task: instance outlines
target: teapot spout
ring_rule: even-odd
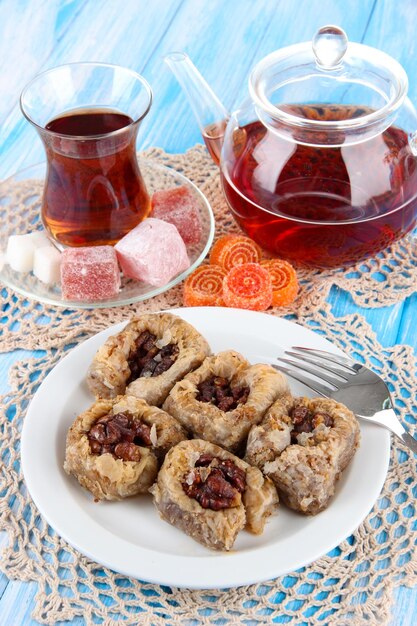
[[[229,115],[227,111],[190,59],[187,54],[180,52],[171,52],[164,59],[174,74],[187,97],[200,128],[205,143],[214,162],[219,164],[225,129],[228,121]]]

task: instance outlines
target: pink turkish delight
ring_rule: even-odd
[[[154,286],[163,286],[172,278],[182,271],[188,268],[190,264],[185,244],[176,227],[168,222],[152,218],[147,218],[127,234],[116,244],[115,248],[122,271],[125,276],[139,280]]]
[[[64,299],[87,302],[110,299],[120,291],[120,272],[116,252],[112,246],[89,247],[67,248],[62,252],[61,265],[61,286]]]
[[[196,196],[185,186],[178,187],[155,192],[152,197],[152,217],[166,221],[175,225],[186,244],[195,244],[200,241],[202,234],[202,230],[199,212],[199,205]]]

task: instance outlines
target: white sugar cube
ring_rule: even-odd
[[[58,284],[60,281],[60,276],[61,254],[53,245],[48,245],[36,249],[34,253],[33,272],[36,277],[41,281],[47,284]]]
[[[47,245],[51,245],[45,233],[39,231],[22,235],[14,235],[9,237],[6,254],[8,263],[13,270],[20,272],[30,272],[33,268],[34,253],[37,248]]]
[[[47,235],[45,231],[35,231],[33,232],[28,234],[31,238],[36,248],[40,247],[49,246],[53,245]]]

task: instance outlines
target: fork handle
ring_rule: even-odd
[[[417,442],[408,432],[404,432],[402,436],[397,436],[402,442],[405,446],[406,446],[415,454],[417,454]]]
[[[358,414],[358,416],[366,420],[374,422],[382,425],[389,430],[407,447],[415,454],[417,454],[417,440],[409,434],[398,419],[394,410],[391,407],[390,409],[386,409],[376,412],[372,417]]]

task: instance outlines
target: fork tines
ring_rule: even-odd
[[[278,357],[278,360],[291,367],[275,366],[279,369],[294,379],[302,383],[314,391],[324,396],[328,396],[331,392],[338,389],[342,383],[346,383],[351,375],[357,373],[354,367],[355,362],[351,359],[323,351],[307,348],[297,346],[285,351],[285,354],[294,358],[290,358]],[[304,371],[307,375],[303,374]]]
[[[291,350],[293,351],[292,354],[301,353],[299,356],[303,357],[306,355],[310,355],[319,359],[322,359],[330,362],[334,365],[338,365],[346,368],[352,372],[355,372],[354,365],[355,365],[355,361],[349,357],[339,355],[335,354],[325,351],[316,349],[308,348],[297,346],[292,346]],[[289,354],[290,350],[285,352]]]
[[[284,373],[294,379],[303,384],[320,395],[328,397],[332,389],[328,386],[322,384],[312,378],[303,375],[297,370],[279,365],[272,364],[272,367]]]

